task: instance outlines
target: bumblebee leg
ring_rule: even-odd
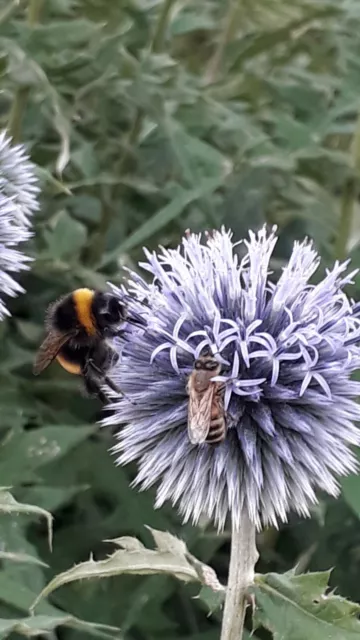
[[[87,370],[91,369],[94,373],[98,376],[99,380],[104,380],[108,387],[112,389],[115,393],[122,393],[121,391],[115,384],[108,376],[104,376],[104,372],[98,367],[92,359],[88,359],[87,364]]]
[[[136,403],[129,398],[111,379],[107,376],[104,376],[104,381],[107,385],[110,388],[116,393],[123,396],[126,399],[132,404],[135,405]]]
[[[137,404],[132,401],[129,398],[108,376],[104,376],[100,368],[96,365],[92,359],[87,360],[87,367],[92,369],[99,377],[101,379],[106,383],[106,385],[116,393],[123,396],[125,398],[132,404]]]
[[[89,374],[84,373],[83,376],[84,384],[86,391],[90,396],[94,396],[98,397],[100,401],[104,404],[109,404],[109,398],[103,393],[97,380],[95,380],[88,375]]]
[[[124,395],[118,386],[107,376],[105,376],[104,379],[104,381],[107,385],[110,388],[116,393],[123,395]]]

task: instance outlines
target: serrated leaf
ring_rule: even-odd
[[[169,552],[179,557],[187,555],[187,548],[185,542],[173,535],[168,532],[164,531],[160,531],[152,528],[148,526],[148,528],[151,533],[156,545],[157,549],[162,552]]]
[[[60,624],[64,624],[69,627],[82,631],[90,636],[102,638],[110,638],[118,635],[118,628],[106,625],[88,622],[72,615],[64,613],[56,607],[46,602],[42,602],[40,606],[40,614],[34,616],[16,619],[17,620],[0,620],[4,626],[0,628],[6,631],[6,623],[23,623],[31,629],[31,621],[34,620],[34,629],[37,623],[41,618],[44,629],[50,630],[53,623],[56,627]],[[0,573],[0,602],[10,605],[12,610],[16,609],[27,614],[29,610],[29,606],[35,596],[34,592],[30,589],[22,582],[15,581],[5,570]],[[0,631],[0,637],[7,637],[6,635],[2,636]]]
[[[18,514],[22,513],[38,515],[45,518],[47,522],[49,548],[52,549],[52,527],[53,517],[49,512],[35,505],[24,504],[16,501],[7,488],[0,488],[0,512],[7,514]]]
[[[202,587],[199,593],[198,598],[204,603],[211,614],[218,610],[222,608],[225,600],[225,591],[215,591],[207,586],[202,586]]]
[[[185,543],[169,533],[165,533],[154,529],[150,529],[157,546],[155,550],[145,548],[137,539],[129,537],[117,538],[112,542],[123,548],[116,551],[105,560],[94,561],[92,557],[86,562],[78,564],[71,569],[56,576],[42,591],[31,606],[32,612],[40,601],[58,588],[66,584],[83,579],[105,578],[125,574],[135,574],[139,575],[160,574],[171,575],[185,582],[200,582],[216,589],[223,590],[216,577],[214,570],[196,559],[188,553]]]
[[[26,637],[33,637],[54,632],[58,626],[64,626],[72,628],[95,637],[107,639],[108,638],[114,638],[118,634],[119,630],[115,627],[93,623],[86,622],[69,615],[64,614],[57,617],[53,616],[40,615],[16,619],[0,619],[0,639],[8,638],[12,633],[17,633]]]
[[[44,567],[48,567],[49,566],[38,558],[24,553],[10,552],[0,550],[0,560],[7,560],[15,562],[29,564],[33,564]]]
[[[292,571],[282,575],[274,573],[256,576],[254,592],[256,601],[256,606],[254,620],[255,628],[263,626],[272,632],[275,640],[349,640],[357,640],[360,636],[360,623],[358,618],[360,611],[360,606],[332,593],[326,593],[330,572],[322,572],[297,575]]]

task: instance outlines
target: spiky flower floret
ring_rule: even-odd
[[[268,234],[264,228],[242,243],[246,250],[240,260],[234,251],[231,232],[216,232],[202,245],[200,236],[187,234],[179,248],[152,254],[146,251],[147,262],[139,265],[153,276],[150,285],[136,273],[130,273],[128,286],[113,290],[128,303],[130,315],[143,322],[143,329],[124,333],[119,339],[121,358],[113,373],[113,378],[126,395],[114,400],[106,424],[124,424],[114,448],[120,465],[138,460],[139,470],[134,483],[143,489],[158,484],[156,507],[169,500],[178,505],[184,519],[196,522],[201,514],[207,514],[221,529],[229,512],[238,526],[243,505],[257,527],[286,520],[289,509],[308,516],[310,505],[316,502],[316,488],[337,496],[338,486],[335,476],[355,471],[356,465],[350,445],[360,443],[359,431],[354,424],[360,417],[360,407],[354,400],[360,393],[360,383],[351,379],[351,373],[360,366],[360,324],[357,307],[342,290],[355,273],[345,275],[348,263],[336,264],[317,285],[307,283],[319,266],[319,258],[310,241],[295,244],[290,258],[276,284],[269,279],[269,262],[276,242],[275,229]],[[217,447],[210,444],[191,445],[187,433],[188,399],[186,385],[196,359],[207,346],[222,365],[221,375],[215,379],[225,382],[224,399],[229,429],[225,441]]]
[[[29,259],[14,248],[19,244],[27,240],[31,236],[30,227],[32,214],[39,208],[37,198],[39,190],[34,172],[34,168],[27,155],[23,145],[12,146],[11,141],[3,131],[0,135],[0,320],[9,313],[3,301],[3,295],[15,296],[24,290],[10,274],[15,273],[28,268]]]

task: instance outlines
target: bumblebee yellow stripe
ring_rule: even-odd
[[[56,358],[56,359],[61,366],[68,372],[72,374],[79,375],[81,375],[81,369],[79,365],[75,363],[72,363],[67,360],[60,355],[58,354]]]
[[[96,328],[94,320],[92,313],[91,307],[94,295],[94,291],[86,288],[82,288],[74,291],[72,295],[75,306],[76,311],[79,322],[85,329],[88,335],[96,335]]]

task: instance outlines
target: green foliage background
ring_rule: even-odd
[[[310,235],[323,256],[323,267],[349,255],[357,267],[360,261],[360,215],[358,197],[360,160],[358,115],[360,104],[360,4],[358,0],[205,0],[200,3],[183,0],[1,0],[0,5],[0,126],[9,128],[16,140],[24,142],[38,166],[42,187],[41,206],[28,252],[36,258],[31,272],[21,280],[28,293],[10,304],[12,318],[0,324],[0,486],[12,486],[16,499],[50,510],[54,515],[54,550],[48,552],[46,527],[36,516],[0,516],[0,550],[32,555],[50,566],[3,558],[0,575],[0,617],[16,619],[27,616],[30,603],[50,578],[93,554],[99,560],[113,549],[103,540],[133,534],[148,544],[152,542],[144,524],[182,536],[192,553],[215,568],[222,583],[226,581],[229,553],[229,533],[219,536],[207,522],[197,529],[182,525],[172,509],[153,511],[153,493],[139,494],[128,487],[135,470],[116,468],[109,451],[114,441],[112,432],[99,429],[100,404],[82,397],[77,381],[54,365],[38,380],[31,376],[32,359],[41,338],[45,308],[61,294],[79,286],[106,287],[106,281],[121,282],[124,264],[135,268],[143,247],[175,246],[186,227],[195,231],[227,225],[239,239],[265,222],[278,225],[281,233],[273,266],[276,272],[288,257],[294,240]],[[78,640],[106,632],[75,622],[73,618],[121,627],[123,639],[214,640],[219,637],[219,612],[208,618],[203,599],[193,599],[198,590],[164,576],[124,577],[65,585],[37,610],[52,617],[69,613],[67,626],[51,631],[51,638]],[[259,572],[286,571],[300,561],[304,569],[321,570],[335,566],[330,582],[344,595],[360,603],[360,479],[353,477],[345,480],[343,497],[336,502],[322,498],[310,521],[293,518],[278,531],[268,530],[259,535]],[[360,281],[358,276],[350,295],[359,299]],[[17,631],[0,630],[0,637],[17,637]],[[275,637],[313,640],[309,634]],[[269,632],[259,629],[256,637],[269,639]]]

